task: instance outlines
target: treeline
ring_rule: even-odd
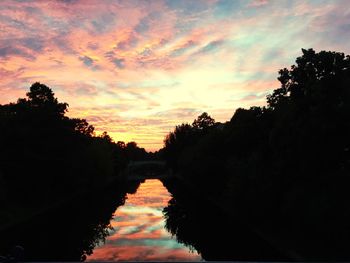
[[[300,233],[310,232],[322,234],[322,240],[329,238],[329,242],[334,241],[338,244],[342,238],[349,238],[350,212],[348,205],[350,198],[350,121],[350,58],[342,53],[321,51],[317,53],[312,49],[302,49],[302,56],[296,59],[296,64],[280,70],[278,79],[282,85],[267,96],[267,106],[247,109],[238,108],[230,120],[226,124],[217,123],[205,112],[191,124],[181,124],[165,138],[165,146],[161,151],[169,164],[180,177],[202,191],[206,195],[224,205],[228,211],[256,224],[265,223],[287,229],[291,232]],[[334,239],[338,234],[339,240]]]
[[[31,203],[38,207],[46,205],[70,195],[70,194],[100,186],[117,177],[130,160],[140,160],[148,157],[144,148],[139,148],[135,142],[126,143],[120,142],[115,143],[106,132],[99,136],[95,136],[94,127],[84,119],[72,118],[67,117],[68,104],[59,102],[50,88],[40,83],[34,83],[30,88],[26,98],[22,98],[15,102],[0,106],[0,203],[3,208],[0,213],[3,220],[11,218],[12,208],[24,207]]]

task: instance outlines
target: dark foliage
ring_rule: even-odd
[[[92,254],[95,247],[104,243],[109,234],[115,230],[110,222],[117,207],[125,204],[126,194],[135,192],[141,182],[126,183],[111,184],[105,188],[97,190],[93,193],[86,193],[73,199],[69,200],[69,204],[65,203],[57,206],[52,206],[43,213],[38,214],[24,221],[19,225],[15,225],[4,230],[0,231],[1,236],[0,243],[0,255],[8,258],[4,262],[16,262],[9,258],[14,256],[13,249],[19,246],[23,248],[21,255],[21,261],[41,262],[82,261],[88,256]]]
[[[201,189],[205,193],[225,206],[230,213],[240,213],[247,220],[261,229],[266,229],[269,234],[278,236],[282,239],[296,240],[302,238],[316,242],[319,252],[301,246],[296,249],[311,259],[347,259],[344,246],[350,240],[350,210],[347,205],[350,198],[348,188],[350,184],[350,57],[341,53],[324,51],[317,53],[311,49],[302,49],[302,56],[296,59],[296,64],[287,69],[280,70],[278,80],[282,83],[280,87],[267,96],[267,106],[247,109],[237,109],[231,120],[225,124],[211,124],[206,133],[198,132],[196,125],[182,124],[166,137],[163,151],[170,165],[177,169],[178,173],[183,179]],[[284,237],[276,232],[282,232]]]
[[[115,180],[130,160],[139,159],[146,157],[146,150],[140,148],[134,143],[114,143],[111,137],[105,132],[99,136],[95,136],[94,127],[84,119],[70,118],[65,115],[68,110],[68,104],[59,102],[50,88],[40,83],[34,83],[27,94],[27,98],[20,99],[15,103],[0,105],[0,204],[2,208],[0,212],[0,224],[12,221],[16,216],[16,211],[20,212],[22,208],[34,211],[40,208],[47,207],[54,203],[66,198],[71,195],[101,187],[107,183]]]

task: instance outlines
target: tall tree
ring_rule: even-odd
[[[203,130],[204,130],[213,126],[214,126],[215,122],[216,121],[205,112],[202,113],[202,114],[197,117],[198,118],[194,120],[192,124],[192,127],[196,129]]]

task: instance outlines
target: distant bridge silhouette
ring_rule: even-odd
[[[125,169],[123,173],[127,180],[131,180],[156,179],[166,179],[172,176],[172,170],[167,167],[165,162],[163,161],[131,161]]]

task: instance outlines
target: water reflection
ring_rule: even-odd
[[[46,211],[5,229],[0,232],[0,255],[6,256],[15,246],[19,245],[24,248],[24,253],[23,257],[24,261],[77,261],[84,260],[87,255],[91,254],[95,246],[105,239],[109,233],[111,217],[116,208],[124,203],[126,191],[134,191],[138,184],[125,187],[118,185],[99,191],[90,192],[66,203],[58,206],[53,206]]]
[[[262,261],[290,260],[289,258],[282,254],[275,248],[270,246],[269,243],[262,239],[240,222],[224,213],[217,207],[201,199],[191,192],[178,182],[168,181],[165,184],[174,197],[169,200],[168,206],[164,208],[164,213],[166,220],[166,227],[176,238],[179,242],[196,250],[204,260],[215,261]]]
[[[117,209],[111,223],[114,229],[110,234],[105,243],[94,249],[93,254],[86,259],[89,261],[113,261],[117,260],[128,261],[187,261],[197,261],[201,259],[199,255],[182,244],[178,243],[164,227],[165,223],[162,211],[167,204],[171,197],[166,189],[159,180],[146,180],[138,189],[135,194],[128,195],[125,205]]]

